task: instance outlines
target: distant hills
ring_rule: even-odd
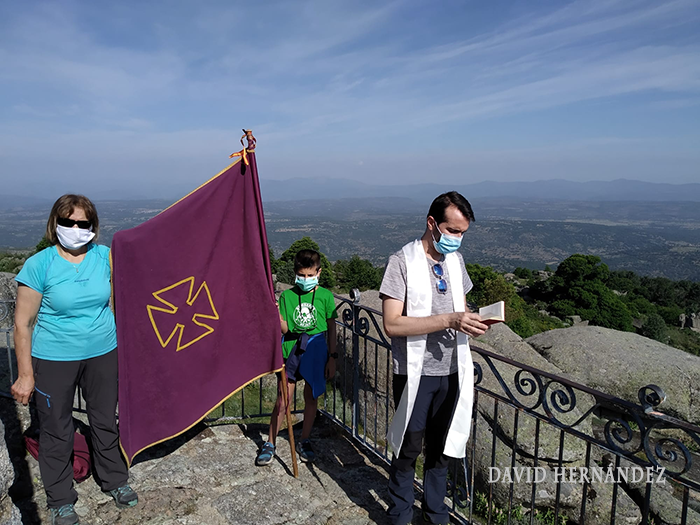
[[[558,179],[529,182],[482,182],[471,184],[437,184],[373,185],[345,179],[298,178],[283,180],[261,179],[261,191],[264,200],[271,201],[349,198],[388,197],[405,198],[421,202],[425,202],[446,191],[457,190],[469,199],[484,198],[511,198],[549,200],[601,201],[647,201],[652,202],[671,201],[700,202],[700,183],[682,184],[653,183],[623,179],[604,181],[576,182]]]
[[[424,204],[443,192],[457,190],[470,200],[477,199],[507,199],[612,202],[700,202],[700,183],[679,184],[655,183],[624,179],[609,181],[576,182],[558,179],[529,182],[481,182],[470,184],[444,184],[440,183],[393,185],[370,184],[347,179],[327,178],[295,178],[282,180],[261,179],[261,192],[264,201],[272,201],[385,198],[404,198]],[[163,195],[139,196],[117,190],[91,193],[87,195],[95,201],[114,200],[126,201],[156,199],[174,201],[192,191],[198,184],[194,183],[190,187],[179,184],[163,188]],[[0,210],[11,208],[52,204],[54,199],[0,194]]]
[[[377,264],[383,263],[389,254],[423,232],[429,202],[440,192],[457,189],[470,199],[477,217],[461,250],[466,260],[508,272],[518,266],[541,270],[546,264],[553,267],[573,253],[597,255],[613,269],[630,269],[638,274],[700,281],[700,184],[676,185],[625,180],[580,183],[558,180],[523,183],[483,183],[458,185],[430,184],[394,186],[366,184],[342,179],[296,179],[280,181],[261,180],[269,244],[278,255],[293,242],[307,234],[312,237],[331,260],[346,259],[358,255]],[[0,194],[0,250],[32,248],[41,239],[53,200]],[[109,244],[114,233],[137,225],[153,216],[193,188],[185,188],[171,199],[131,200],[114,197],[104,200],[93,194],[100,215],[100,243]]]

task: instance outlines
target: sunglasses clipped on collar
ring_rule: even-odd
[[[443,294],[447,294],[447,283],[444,278],[444,271],[441,265],[439,263],[432,266],[432,271],[437,280],[436,282],[436,286],[438,293]]]
[[[91,221],[87,220],[74,220],[67,218],[57,218],[57,224],[61,226],[71,228],[77,225],[81,229],[90,229],[92,225]]]

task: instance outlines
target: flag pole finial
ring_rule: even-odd
[[[256,146],[256,140],[251,129],[243,129],[243,135],[240,140],[241,144],[245,147],[246,146],[243,142],[243,138],[247,140],[247,150],[254,150]]]
[[[246,165],[250,165],[249,164],[247,153],[253,153],[255,149],[256,145],[256,140],[251,129],[243,129],[243,134],[240,140],[243,149],[240,151],[232,153],[229,158],[237,157],[241,157]],[[247,141],[247,145],[243,142],[245,138]]]

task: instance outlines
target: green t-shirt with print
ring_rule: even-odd
[[[297,285],[292,288],[284,291],[281,295],[279,301],[279,308],[281,316],[287,323],[289,332],[298,333],[306,333],[312,335],[328,331],[328,320],[338,318],[333,294],[328,290],[319,286],[313,291],[306,293],[302,292]],[[298,340],[286,337],[282,345],[284,359],[288,357]]]

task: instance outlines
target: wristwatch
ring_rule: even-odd
[[[338,352],[332,352],[334,353],[330,353],[329,356],[330,357],[334,359],[338,359],[339,355]]]

